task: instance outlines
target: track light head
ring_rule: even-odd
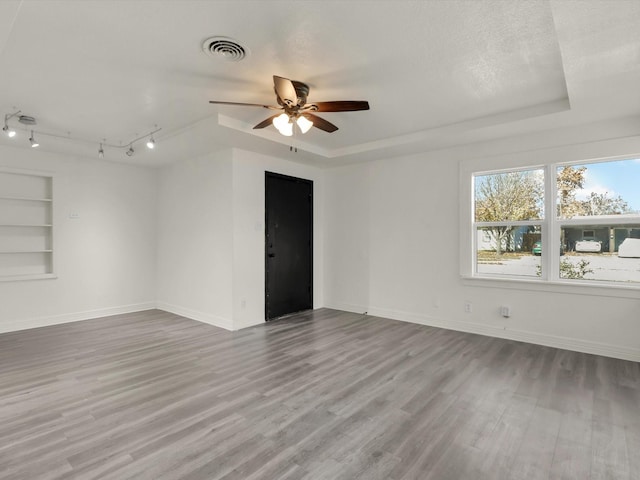
[[[147,148],[152,149],[156,148],[155,147],[155,141],[152,135],[147,142],[146,144]]]
[[[29,139],[30,143],[32,148],[35,148],[39,146],[39,143],[35,140],[33,130],[31,131],[31,135]]]
[[[126,155],[130,157],[134,154],[134,150],[131,144],[129,148],[126,152]]]
[[[5,124],[2,130],[9,138],[12,138],[16,136],[16,132],[15,130],[11,128],[5,123]]]
[[[103,145],[101,142],[99,147],[98,154],[98,155],[100,159],[102,159],[104,158],[104,154]]]

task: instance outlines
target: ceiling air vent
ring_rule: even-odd
[[[217,36],[209,38],[203,42],[203,50],[209,55],[229,61],[236,62],[243,60],[249,53],[249,50],[241,45],[236,41],[227,37],[226,37]]]

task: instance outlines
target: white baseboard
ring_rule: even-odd
[[[364,305],[344,303],[342,302],[329,302],[324,305],[325,308],[333,309],[338,310],[345,311],[353,313],[367,313],[368,307]]]
[[[0,323],[0,333],[4,333],[61,324],[86,320],[122,314],[132,313],[156,308],[156,302],[146,302],[142,303],[116,307],[112,307],[50,316],[32,318]]]
[[[498,327],[463,321],[447,319],[405,311],[337,302],[324,305],[328,308],[356,313],[366,312],[370,315],[435,327],[518,341],[626,360],[640,362],[640,350],[632,348],[521,330],[505,329]],[[162,302],[145,302],[143,303],[50,316],[33,318],[0,323],[0,333],[4,333],[48,326],[154,309],[162,310],[231,331],[252,326],[248,324],[234,328],[233,320]]]
[[[521,330],[508,329],[475,323],[456,320],[446,320],[436,317],[409,312],[375,307],[370,307],[368,314],[387,318],[441,328],[524,342],[580,352],[627,360],[636,362],[640,362],[640,350],[628,347],[618,346],[602,343]]]
[[[235,323],[233,329],[235,331],[259,325],[263,325],[265,324],[265,320],[259,320],[255,321],[252,321],[239,323]]]
[[[157,301],[155,308],[191,319],[214,326],[228,330],[233,330],[233,321],[229,319],[179,306]]]

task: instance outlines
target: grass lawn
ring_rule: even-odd
[[[501,261],[512,260],[516,260],[524,256],[529,256],[533,255],[529,252],[504,252],[498,256],[495,251],[481,250],[477,252],[477,262],[485,264],[501,264]]]

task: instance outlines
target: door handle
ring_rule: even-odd
[[[269,253],[268,256],[270,258],[274,258],[276,256],[275,253]]]

